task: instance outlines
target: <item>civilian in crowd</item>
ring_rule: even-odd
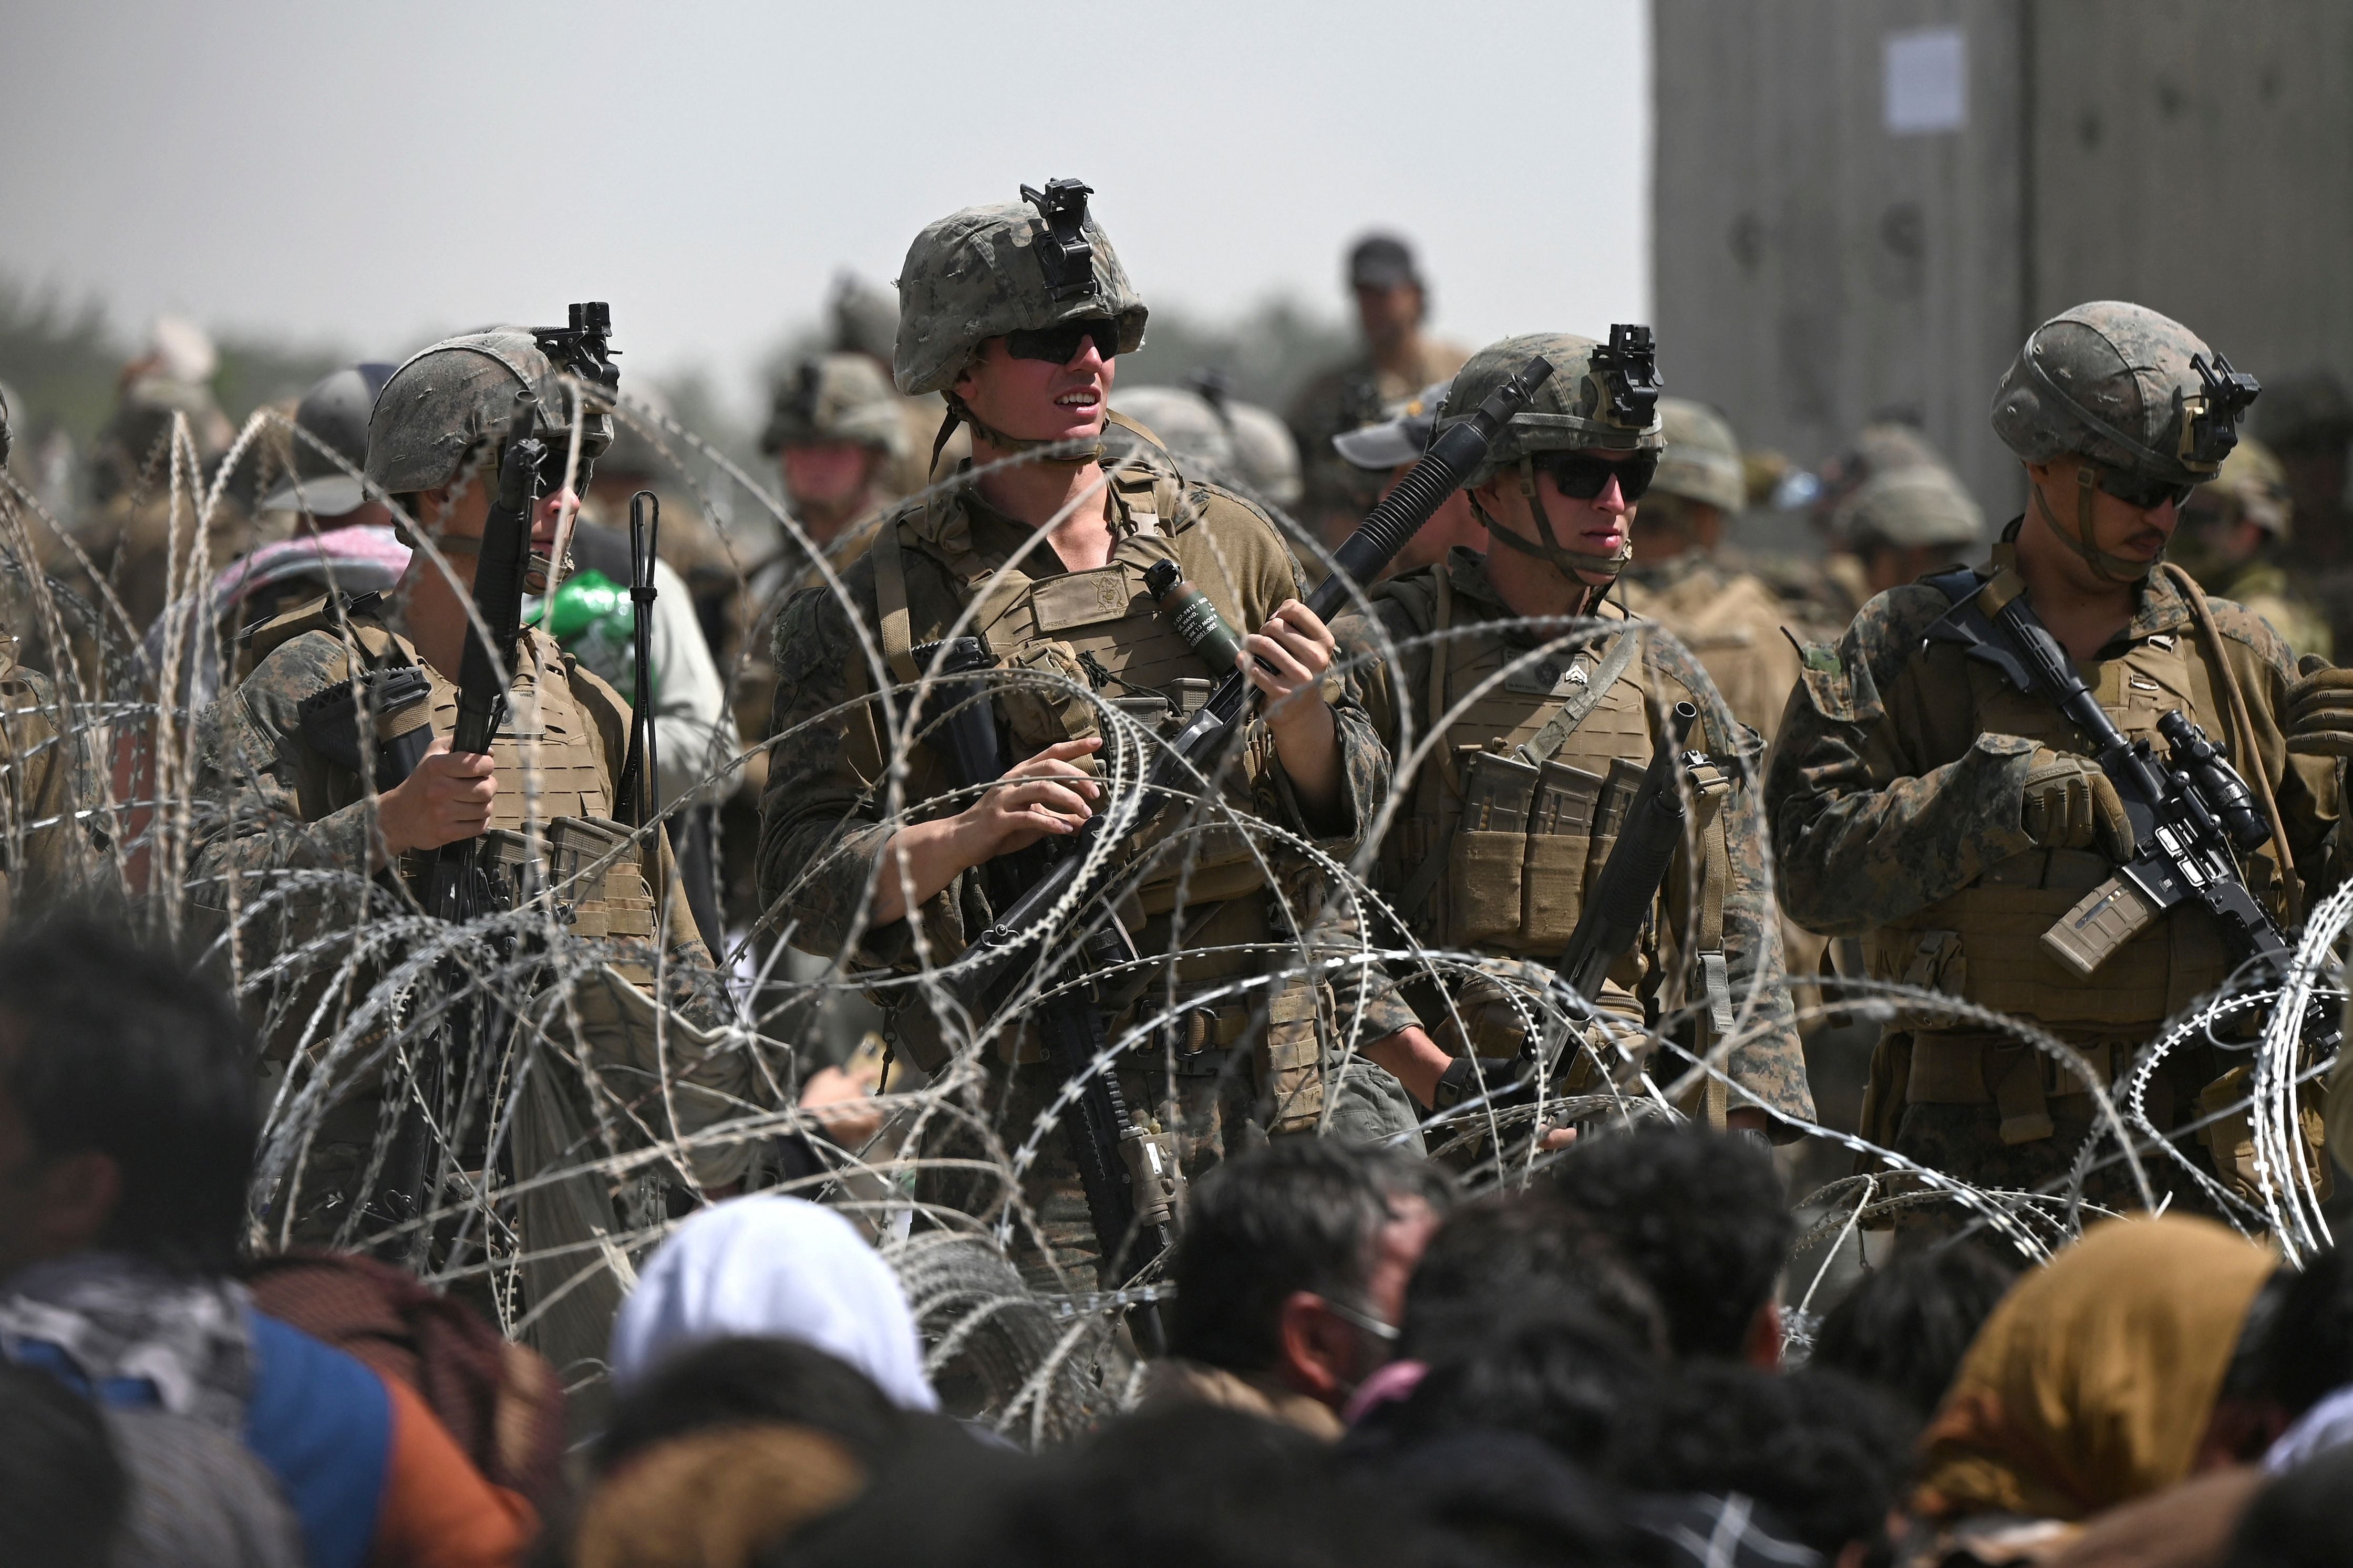
[[[615,1321],[611,1363],[615,1382],[626,1391],[671,1354],[702,1341],[745,1336],[789,1340],[823,1351],[867,1377],[902,1409],[935,1411],[938,1400],[925,1374],[915,1325],[895,1275],[852,1225],[839,1214],[798,1198],[764,1194],[722,1203],[691,1215],[657,1250]]]
[[[1649,1284],[1666,1314],[1671,1352],[1677,1357],[1742,1359],[1767,1369],[1778,1366],[1783,1336],[1778,1283],[1794,1237],[1794,1226],[1769,1150],[1761,1137],[1714,1133],[1698,1128],[1647,1126],[1629,1132],[1583,1139],[1553,1167],[1555,1190],[1604,1235],[1621,1259]]]
[[[1902,1402],[1923,1423],[1936,1413],[1976,1334],[2016,1278],[2013,1270],[1971,1242],[1954,1240],[1902,1256],[1867,1275],[1821,1321],[1807,1365],[1858,1378]]]
[[[2094,1516],[2178,1486],[2189,1476],[2242,1323],[2274,1260],[2265,1249],[2208,1219],[2168,1216],[2103,1222],[2011,1289],[1981,1329],[1939,1414],[1927,1430],[1913,1512],[1937,1536],[1936,1562],[2003,1562],[2072,1538]]]
[[[2353,1510],[2347,1506],[2353,1490],[2353,1447],[2339,1447],[2279,1475],[2255,1497],[2240,1521],[2222,1563],[2223,1568],[2338,1568],[2353,1560]]]
[[[1609,1473],[1620,1485],[1648,1492],[1725,1500],[1747,1497],[1765,1506],[1792,1537],[1843,1568],[1883,1559],[1889,1549],[1889,1514],[1902,1501],[1917,1422],[1877,1391],[1834,1373],[1767,1373],[1734,1362],[1714,1361],[1684,1364],[1630,1412],[1609,1458]]]
[[[0,1521],[4,1519],[8,1559],[23,1568],[109,1568],[123,1525],[131,1486],[96,1406],[39,1373],[0,1363]]]
[[[236,1275],[257,1138],[259,1094],[248,1066],[251,1038],[224,994],[111,927],[58,922],[0,942],[0,1354],[112,1409],[164,1412],[237,1437],[275,1478],[300,1524],[304,1560],[314,1568],[344,1568],[371,1561],[500,1565],[516,1558],[534,1525],[530,1505],[482,1479],[415,1391],[256,1310]]]
[[[1451,1181],[1440,1168],[1398,1150],[1301,1138],[1278,1142],[1219,1166],[1197,1186],[1169,1273],[1177,1292],[1169,1332],[1173,1359],[1154,1363],[1146,1403],[1201,1402],[1225,1405],[1288,1423],[1319,1436],[1337,1436],[1342,1409],[1357,1388],[1393,1354],[1409,1278],[1453,1194]]]

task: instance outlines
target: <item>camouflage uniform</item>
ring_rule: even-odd
[[[290,966],[271,996],[270,1058],[301,1073],[320,1066],[290,1060],[330,1031],[355,1027],[355,1053],[340,1064],[306,1153],[291,1223],[299,1241],[348,1244],[372,1148],[395,1119],[384,1106],[384,1024],[346,1023],[349,1009],[404,954],[371,952],[353,980],[337,973],[372,921],[412,912],[432,855],[415,853],[372,877],[365,872],[377,837],[376,798],[362,769],[389,788],[381,739],[429,721],[434,734],[455,731],[457,689],[387,623],[377,596],[322,598],[257,630],[254,672],[205,715],[196,833],[186,877],[195,904],[219,921],[236,910],[246,973],[274,959]],[[517,643],[507,715],[490,745],[498,784],[483,854],[542,863],[551,884],[524,953],[544,955],[539,976],[570,978],[565,1005],[543,1015],[546,1045],[521,1037],[534,1063],[511,1120],[510,1159],[516,1180],[658,1139],[687,1138],[742,1110],[752,1085],[749,1057],[702,1034],[724,1016],[709,954],[696,935],[661,833],[643,834],[631,853],[614,803],[630,710],[617,693],[539,631],[526,628]],[[388,382],[371,425],[367,477],[396,496],[449,483],[476,463],[494,468],[519,384],[536,394],[543,420],[567,406],[554,367],[527,334],[502,331],[448,341],[415,356]],[[522,1247],[576,1250],[524,1266],[530,1300],[543,1300],[646,1214],[617,1215],[610,1178],[588,1173],[527,1190],[514,1204]],[[406,667],[427,677],[427,700],[376,715],[377,755],[362,754],[359,730],[304,723],[301,704],[369,673]],[[534,1336],[560,1368],[601,1352],[618,1284],[602,1271],[565,1291]],[[702,1184],[742,1180],[749,1147],[701,1145],[686,1156]],[[632,1178],[623,1192],[649,1209],[661,1201],[658,1169]],[[592,411],[582,450],[592,459],[608,426]],[[658,948],[667,953],[668,996],[650,996]],[[319,1034],[302,1037],[320,1002],[328,1004]],[[444,536],[443,550],[464,552],[474,542]],[[289,873],[341,872],[303,884]],[[559,453],[569,431],[545,432]],[[657,1038],[655,1008],[672,1019]]]
[[[1185,644],[1142,588],[1145,568],[1173,559],[1233,626],[1254,630],[1303,589],[1271,523],[1239,496],[1179,474],[1163,458],[1112,463],[1107,483],[1115,541],[1108,566],[1072,574],[1029,528],[993,511],[969,482],[945,488],[886,517],[869,552],[845,572],[846,599],[815,589],[789,600],[776,626],[777,698],[758,868],[762,902],[805,952],[841,953],[897,821],[953,810],[950,774],[930,744],[904,756],[904,818],[886,819],[892,754],[876,701],[878,677],[906,687],[921,673],[910,647],[944,636],[976,604],[965,632],[986,637],[1002,669],[1029,677],[997,699],[1008,765],[1061,739],[1100,733],[1094,705],[1038,680],[1060,680],[1172,737],[1221,678]],[[1130,1107],[1177,1134],[1183,1165],[1197,1173],[1238,1142],[1318,1126],[1324,1092],[1317,989],[1301,981],[1220,1000],[1196,996],[1284,960],[1285,914],[1247,835],[1232,826],[1166,822],[1129,855],[1122,917],[1139,954],[1169,959],[1141,973],[1113,1025],[1176,1011],[1162,1053],[1133,1053],[1119,1070]],[[1071,319],[1109,316],[1120,322],[1124,350],[1141,342],[1145,310],[1092,218],[1083,220],[1093,279],[1072,297],[1047,297],[1035,282],[1046,226],[1024,205],[958,212],[918,237],[902,276],[898,383],[908,393],[950,386],[980,339]],[[1344,860],[1385,794],[1386,761],[1357,709],[1335,708],[1345,793],[1332,823],[1306,824],[1261,726],[1252,725],[1223,782],[1237,811],[1317,834]],[[1098,1254],[1075,1170],[1058,1133],[1045,1140],[1021,1194],[1038,1212],[1050,1279]],[[1009,1147],[1029,1136],[1060,1079],[1025,1028],[989,1049],[981,1113]],[[982,877],[966,872],[917,910],[933,963],[948,963],[994,918]],[[1000,1174],[927,1164],[920,1194],[967,1215],[992,1215],[1007,1201]],[[888,997],[902,1045],[929,1071],[948,1059],[918,994],[902,989]],[[856,932],[860,963],[913,969],[912,920]],[[932,1160],[987,1154],[976,1132],[934,1121]],[[853,617],[883,647],[889,668],[877,672],[853,627]],[[1288,881],[1293,859],[1262,842],[1256,847]]]
[[[16,662],[15,637],[0,632],[0,931],[17,914],[31,915],[104,886],[97,879],[111,840],[101,826],[99,779],[84,727],[61,737],[57,727],[62,713],[50,679]]]
[[[2209,914],[2193,900],[2161,916],[2084,979],[2045,948],[2041,936],[2116,868],[2089,842],[2042,843],[2028,831],[2030,791],[2082,754],[2083,739],[2045,698],[2023,694],[1951,642],[1923,640],[1955,601],[1927,582],[1878,595],[1835,646],[1808,646],[1802,685],[1783,722],[1767,789],[1786,910],[1814,931],[1862,937],[1871,978],[1936,989],[2038,1025],[2069,1046],[2100,1083],[2115,1083],[2165,1018],[2224,982],[2235,965]],[[2338,768],[2331,758],[2290,752],[2293,656],[2262,619],[2226,601],[2209,601],[2218,639],[2201,632],[2179,575],[2172,568],[2141,580],[2130,625],[2081,673],[2125,734],[2155,740],[2158,719],[2178,708],[2213,734],[2242,773],[2274,795],[2306,900],[2337,882]],[[1874,1142],[1976,1184],[2036,1188],[2063,1177],[2093,1118],[2081,1079],[2022,1042],[1925,1009],[1892,1022],[1878,1046],[1861,1132]],[[2082,306],[2037,330],[1997,398],[1996,429],[2028,462],[2074,450],[2097,464],[2182,483],[2200,476],[2189,463],[2183,390],[2199,385],[2186,362],[2205,347],[2178,325],[2136,306]],[[2170,1053],[2153,1079],[2147,1106],[2160,1131],[2192,1121],[2230,1060],[2202,1044]],[[2250,1153],[2227,1124],[2184,1151],[2243,1180]],[[2246,857],[2249,885],[2282,917],[2289,911],[2275,845]],[[2120,1163],[2096,1174],[2086,1193],[2094,1202],[2137,1203]],[[2222,690],[2229,680],[2244,695],[2253,734],[2234,736]],[[2110,433],[2087,437],[2074,410],[2085,404]],[[1987,568],[1957,585],[1964,594],[1995,574]],[[1994,566],[2015,574],[2007,542]],[[2168,1163],[2147,1162],[2162,1189]]]
[[[1312,530],[1353,527],[1379,499],[1386,475],[1370,475],[1342,458],[1332,446],[1333,437],[1382,419],[1386,409],[1431,384],[1450,379],[1468,359],[1468,352],[1445,341],[1418,338],[1412,363],[1398,371],[1383,370],[1367,353],[1316,375],[1294,398],[1285,417],[1302,458],[1303,490],[1300,503],[1301,521]]]
[[[1658,621],[1676,635],[1697,659],[1738,721],[1769,741],[1798,676],[1798,655],[1780,627],[1788,617],[1776,592],[1757,575],[1726,567],[1696,547],[1667,562],[1630,564],[1620,580],[1626,610],[1636,617]],[[1715,508],[1728,523],[1746,500],[1738,447],[1728,426],[1713,411],[1687,400],[1662,397],[1659,405],[1666,446],[1643,508],[1653,515],[1682,503]]]
[[[2268,449],[2252,439],[2242,439],[2214,479],[2200,487],[2182,508],[2182,523],[2169,552],[2212,595],[2236,602],[2268,621],[2295,653],[2331,657],[2331,632],[2316,604],[2290,577],[2276,557],[2293,540],[2293,503],[2280,462]],[[2263,546],[2254,554],[2238,562],[2206,559],[2200,531],[2210,524],[2233,525],[2243,522],[2253,522],[2264,534]]]
[[[1516,620],[1488,576],[1495,557],[1456,548],[1442,563],[1398,576],[1373,592],[1373,616],[1348,615],[1336,623],[1351,689],[1391,748],[1406,736],[1405,696],[1417,739],[1445,711],[1461,710],[1422,763],[1381,849],[1377,879],[1419,944],[1550,966],[1576,927],[1582,895],[1615,845],[1603,796],[1646,768],[1655,746],[1654,708],[1690,700],[1704,715],[1688,745],[1709,753],[1723,782],[1712,813],[1695,813],[1644,939],[1611,969],[1604,1006],[1639,1026],[1654,1026],[1681,1008],[1697,1014],[1683,1041],[1704,1050],[1755,991],[1750,1026],[1724,1064],[1733,1089],[1701,1101],[1715,1120],[1741,1104],[1810,1120],[1813,1108],[1792,1013],[1778,924],[1767,906],[1764,852],[1747,795],[1762,743],[1725,709],[1701,668],[1683,651],[1648,637],[1592,698],[1604,667],[1641,623],[1605,599],[1595,616],[1623,628],[1510,671],[1506,668],[1551,641]],[[1603,373],[1592,341],[1556,334],[1509,339],[1473,356],[1450,390],[1438,427],[1479,405],[1503,372],[1540,353],[1556,367],[1537,405],[1499,439],[1491,471],[1554,448],[1656,449],[1660,430],[1592,413],[1592,387]],[[1456,1055],[1504,1056],[1517,1051],[1523,1029],[1508,999],[1482,976],[1459,983],[1451,1002],[1426,975],[1393,991],[1370,984],[1362,1001],[1367,1039],[1419,1021]],[[1572,700],[1585,708],[1582,718],[1543,750]],[[1589,1081],[1590,1058],[1564,1066],[1572,1088]],[[1545,751],[1540,767],[1514,747]],[[1683,1076],[1680,1063],[1665,1067],[1664,1082]]]

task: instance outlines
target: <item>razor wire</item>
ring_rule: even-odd
[[[599,857],[553,865],[539,743],[522,735],[525,901],[457,925],[432,917],[399,879],[325,852],[318,825],[255,808],[244,782],[285,762],[250,754],[233,626],[212,596],[217,539],[254,540],[227,477],[247,457],[285,463],[296,443],[365,480],[274,409],[255,414],[209,479],[184,416],[105,526],[56,516],[0,474],[0,600],[18,659],[0,746],[0,833],[18,902],[98,900],[194,952],[228,984],[262,1041],[268,1119],[252,1185],[253,1245],[333,1244],[399,1258],[481,1307],[506,1334],[552,1349],[575,1388],[602,1379],[596,1324],[719,1171],[726,1188],[791,1192],[837,1207],[872,1235],[904,1281],[935,1375],[966,1378],[988,1419],[1033,1445],[1062,1436],[1134,1398],[1139,1373],[1119,1327],[1126,1308],[1168,1293],[1161,1258],[1119,1291],[1059,1266],[1028,1181],[1093,1075],[1148,1068],[1147,1081],[1175,1083],[1181,1017],[1203,1005],[1241,1008],[1262,1033],[1284,987],[1314,988],[1327,1091],[1366,1062],[1363,1018],[1342,1000],[1377,980],[1427,979],[1463,1039],[1466,982],[1557,1052],[1525,1105],[1483,1092],[1406,1131],[1480,1189],[1527,1184],[1551,1161],[1536,1133],[1682,1120],[1777,1023],[1756,973],[1703,1053],[1680,1043],[1704,1001],[1668,994],[1635,1018],[1567,994],[1544,965],[1414,941],[1375,867],[1423,771],[1440,765],[1451,723],[1507,679],[1620,629],[1619,621],[1518,623],[1523,646],[1424,725],[1401,672],[1415,647],[1496,630],[1493,621],[1397,640],[1351,587],[1400,720],[1388,791],[1343,843],[1255,814],[1244,743],[1186,777],[1144,854],[1114,851],[1169,737],[1091,684],[1026,668],[985,673],[978,694],[946,700],[940,658],[901,682],[844,578],[859,533],[820,543],[777,498],[676,420],[624,395],[616,413],[671,467],[664,482],[711,514],[719,480],[776,529],[786,579],[845,611],[859,689],[839,707],[748,743]],[[929,919],[902,865],[903,942],[887,962],[875,949],[878,882],[822,936],[802,905],[839,843],[730,919],[711,952],[692,940],[674,879],[651,889],[656,941],[585,934],[563,916],[618,865],[644,858],[670,821],[850,708],[865,710],[890,755],[853,815],[883,830],[960,810],[981,788],[917,796],[913,762],[957,705],[1023,691],[1087,712],[1101,735],[1098,861],[1015,947],[1025,958],[1070,952],[1174,861],[1172,931],[1215,900],[1194,899],[1194,876],[1217,846],[1234,847],[1276,914],[1264,941],[1182,946],[1228,971],[1180,994],[1170,952],[1083,974],[1031,963],[992,1001],[978,1001],[958,940]],[[2104,1209],[2084,1195],[2097,1174],[2117,1171],[2144,1206],[2157,1203],[2151,1173],[2295,1262],[2332,1243],[2301,1130],[2328,1063],[2306,1060],[2297,1030],[2309,1004],[2338,1005],[2352,884],[2313,909],[2284,975],[2238,974],[2168,1021],[2112,1084],[2052,1033],[1931,988],[1852,975],[1794,1022],[1947,1020],[2028,1047],[2083,1087],[2093,1124],[2066,1175],[2035,1192],[1978,1186],[1818,1121],[1783,1121],[1873,1167],[1807,1194],[1805,1247],[1829,1244],[1799,1309],[1862,1226],[1940,1210],[2032,1258],[2047,1256]],[[1125,997],[1097,1055],[1023,1126],[995,1115],[991,1064],[1017,1057],[1028,1014],[1080,986]],[[879,1130],[839,1142],[839,1111],[799,1103],[826,1007],[854,994],[881,1005],[888,1073],[868,1102]],[[724,650],[728,707],[769,651],[781,596],[757,597],[764,565],[719,531],[735,645]],[[2149,1091],[2168,1058],[2211,1041],[2246,1064],[2243,1083],[2168,1132],[2155,1123]],[[165,610],[149,627],[126,606],[123,538],[160,527]],[[2179,1140],[2244,1119],[2253,1186],[2209,1174]],[[413,1213],[392,1218],[361,1203],[421,1135],[431,1173]],[[1331,567],[1322,542],[1267,505],[1310,580]],[[906,1030],[920,1021],[944,1047],[931,1071],[908,1060]],[[192,704],[195,664],[221,660],[221,697]],[[1725,802],[1763,837],[1759,779]],[[458,578],[425,531],[410,571]],[[934,1186],[947,1175],[985,1198],[953,1207]],[[1050,547],[1049,523],[999,573]],[[910,500],[926,505],[971,478],[955,474]],[[343,810],[375,812],[374,779]],[[985,585],[947,634],[973,627]],[[1679,648],[1667,628],[1643,622],[1637,634]],[[1242,1053],[1226,1052],[1219,1074],[1247,1074]],[[817,1169],[788,1170],[791,1139]]]

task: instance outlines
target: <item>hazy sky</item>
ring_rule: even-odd
[[[657,373],[711,364],[747,398],[749,368],[788,324],[811,319],[840,268],[887,282],[924,221],[1059,175],[1080,175],[1148,303],[1223,313],[1283,289],[1339,310],[1339,251],[1363,227],[1394,225],[1422,246],[1442,331],[1473,343],[1505,332],[1642,319],[1648,301],[1649,41],[1641,0],[1570,0],[1452,7],[1415,0],[1318,4],[800,4],[276,3],[256,0],[13,0],[0,64],[0,272],[100,297],[131,332],[159,309],[387,355],[437,329],[503,320],[556,320],[571,298],[609,298],[627,365]]]

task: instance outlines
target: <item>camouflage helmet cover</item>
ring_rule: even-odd
[[[1831,515],[1832,534],[1853,548],[1881,542],[1900,547],[1976,545],[1984,536],[1983,512],[1953,475],[1938,464],[1913,464],[1882,470],[1851,490],[1840,502]]]
[[[2190,485],[2212,478],[2236,441],[2236,424],[2259,389],[2184,326],[2143,306],[2122,301],[2094,301],[2065,311],[2035,328],[1997,389],[1991,415],[1994,431],[2021,460],[2040,464],[2070,453],[2163,483]]]
[[[1715,410],[1694,400],[1662,396],[1658,405],[1665,446],[1651,489],[1717,508],[1727,513],[1739,511],[1746,500],[1746,485],[1738,442],[1727,422]]]
[[[843,442],[871,447],[895,458],[907,455],[909,437],[897,396],[873,361],[858,353],[835,353],[803,360],[775,391],[770,419],[761,437],[761,451],[771,456],[788,445]]]
[[[1113,409],[1146,428],[1165,450],[1197,475],[1221,483],[1238,471],[1238,454],[1230,429],[1208,399],[1189,389],[1161,384],[1118,389],[1111,399]]]
[[[586,411],[581,450],[584,463],[599,457],[613,440],[613,420],[598,388],[566,380],[526,330],[504,328],[448,339],[428,347],[401,364],[377,395],[368,426],[365,477],[385,494],[398,495],[434,489],[456,479],[470,455],[502,443],[523,395],[536,400],[534,433],[554,444],[569,441],[571,411],[577,405]]]
[[[1102,228],[1090,214],[1059,237],[1046,216],[1050,211],[1069,212],[1068,193],[1078,192],[1081,213],[1087,186],[1058,180],[1044,194],[1025,192],[1024,201],[967,207],[926,226],[911,246],[898,280],[900,314],[892,373],[900,392],[911,395],[948,391],[986,340],[1083,318],[1107,316],[1118,322],[1120,353],[1131,353],[1143,346],[1147,311]]]
[[[1432,437],[1466,419],[1510,376],[1524,369],[1531,358],[1540,354],[1556,367],[1551,377],[1538,388],[1533,402],[1495,436],[1485,464],[1467,480],[1471,488],[1483,485],[1498,472],[1536,454],[1550,450],[1591,449],[1660,451],[1665,444],[1662,425],[1653,399],[1646,410],[1641,398],[1625,398],[1609,349],[1593,340],[1567,333],[1531,333],[1504,339],[1478,351],[1457,373],[1438,417]]]
[[[2215,477],[2194,491],[2185,510],[2216,512],[2232,520],[2251,521],[2277,539],[2288,534],[2293,504],[2284,466],[2269,447],[2252,438],[2242,439]]]

